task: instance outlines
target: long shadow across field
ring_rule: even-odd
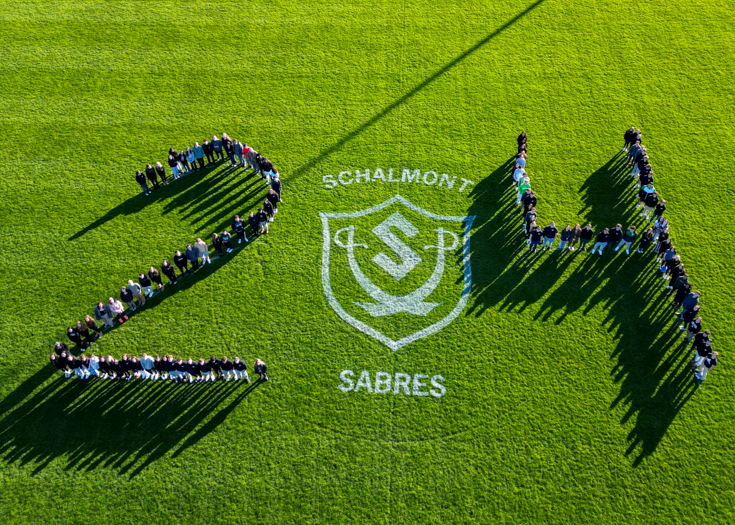
[[[102,380],[68,380],[58,377],[41,389],[14,405],[3,402],[0,423],[0,457],[8,464],[35,464],[34,474],[42,472],[52,461],[64,457],[67,470],[91,471],[99,467],[115,469],[131,478],[171,451],[177,456],[216,429],[235,408],[260,385],[259,379],[247,385],[242,382],[220,382],[200,384],[173,384],[149,381],[114,382]],[[38,377],[34,376],[19,388],[24,392],[36,387]],[[45,379],[54,372],[49,365],[42,370]]]
[[[417,94],[422,91],[443,75],[457,66],[521,19],[541,5],[546,0],[538,0],[517,14],[459,55],[454,58],[403,95],[385,107],[370,118],[343,136],[332,145],[323,150],[293,171],[289,178],[290,181],[294,181],[305,175],[322,161],[339,150],[346,144],[361,135],[364,131],[382,120]]]
[[[528,253],[515,200],[515,192],[510,187],[511,158],[473,189],[469,214],[476,216],[473,234],[473,303],[465,314],[479,316],[491,308],[508,312],[519,312],[529,308],[536,311],[535,318],[543,322],[563,323],[567,315],[579,311],[587,313],[597,306],[606,307],[607,315],[601,327],[613,334],[617,344],[611,356],[615,361],[612,379],[620,385],[620,392],[610,409],[624,402],[628,408],[621,423],[634,419],[626,455],[638,452],[633,462],[635,466],[654,452],[670,425],[695,389],[679,331],[673,318],[673,311],[664,295],[664,282],[658,275],[653,253],[625,255],[623,251],[613,254],[608,251],[602,256],[578,252]],[[624,226],[635,224],[640,232],[647,226],[638,215],[632,182],[623,158],[616,156],[592,174],[582,187],[583,208],[579,222],[591,222],[596,231],[620,223]],[[538,223],[543,226],[553,220],[553,211],[544,206],[543,195],[538,195]],[[566,274],[564,282],[556,283]]]
[[[195,227],[191,235],[207,235],[214,231],[220,231],[229,225],[235,213],[245,217],[264,200],[267,188],[263,179],[244,169],[231,167],[228,160],[182,176],[179,180],[169,180],[169,185],[152,191],[148,196],[139,193],[119,204],[94,221],[71,236],[67,240],[75,240],[121,216],[130,216],[155,203],[167,201],[163,208],[163,215],[173,212],[182,214],[182,218]]]

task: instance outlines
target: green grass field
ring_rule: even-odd
[[[728,352],[734,341],[730,210],[734,187],[728,153],[735,147],[735,11],[725,1],[651,2],[545,0],[516,2],[241,2],[7,1],[0,14],[0,217],[3,261],[0,300],[0,523],[732,523],[735,519],[733,374]],[[257,356],[269,364],[270,383],[189,385],[66,381],[47,364],[49,351],[66,329],[135,275],[257,206],[265,191],[260,180],[222,166],[181,179],[145,198],[134,180],[134,170],[222,131],[250,144],[273,160],[284,181],[284,201],[270,234],[173,285],[93,346],[96,354],[240,355],[251,365]],[[354,213],[377,205],[396,195],[433,214],[474,218],[470,240],[472,283],[468,304],[452,323],[395,351],[342,319],[329,303],[322,281],[324,238],[320,213]],[[346,314],[396,342],[445,318],[459,301],[464,285],[461,223],[441,223],[396,203],[365,217],[329,219],[329,270],[333,295]],[[529,132],[529,168],[542,223],[640,224],[629,179],[616,156],[628,125],[641,127],[678,250],[702,299],[702,314],[722,359],[698,391],[651,255],[526,254],[509,184],[509,163],[519,131]],[[460,244],[446,253],[445,273],[426,301],[438,303],[427,316],[402,312],[374,318],[359,304],[373,301],[354,278],[347,251],[332,242],[336,231],[355,225],[355,262],[383,292],[400,296],[428,281],[438,256],[436,224],[454,233]],[[402,238],[422,259],[400,283],[370,261],[381,252],[392,253],[370,230],[398,210],[419,232]],[[340,390],[342,371],[369,372],[373,388],[377,373],[442,376],[445,396]],[[399,179],[405,169],[446,174],[456,185],[388,182],[390,168]],[[387,179],[331,187],[322,180],[350,177],[380,168]]]

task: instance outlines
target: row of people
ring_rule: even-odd
[[[632,176],[638,177],[636,184],[638,200],[636,208],[644,207],[641,217],[655,224],[640,235],[636,252],[643,253],[652,245],[662,277],[669,282],[667,296],[675,294],[671,304],[675,309],[682,307],[681,311],[676,313],[677,319],[683,321],[680,330],[688,330],[684,338],[687,343],[701,331],[701,317],[697,317],[699,291],[692,292],[684,266],[672,242],[669,230],[669,221],[663,215],[666,209],[666,202],[659,199],[658,193],[653,186],[653,172],[645,149],[641,144],[642,134],[632,126],[625,134],[624,152],[628,152],[628,165],[634,165]],[[551,250],[556,240],[560,240],[557,250],[574,250],[579,241],[581,251],[586,251],[588,243],[595,239],[592,252],[601,255],[609,248],[609,252],[616,252],[623,248],[629,255],[631,247],[638,239],[637,227],[633,224],[624,229],[620,223],[612,228],[605,228],[596,235],[590,224],[583,228],[578,223],[573,227],[567,225],[560,232],[553,221],[543,229],[537,224],[537,198],[530,185],[530,178],[525,170],[527,158],[527,138],[525,132],[518,137],[518,151],[514,165],[512,185],[517,187],[517,205],[522,205],[523,229],[526,235],[529,251],[535,253],[540,245],[542,250]],[[704,380],[708,371],[717,365],[717,354],[712,352],[710,343],[701,347],[692,362],[696,369],[695,378],[699,385]],[[712,343],[708,331],[706,341]]]
[[[220,360],[213,356],[209,360],[175,357],[171,355],[153,357],[144,352],[140,358],[126,354],[119,360],[111,356],[82,355],[76,358],[63,344],[58,344],[49,359],[52,365],[69,378],[75,375],[81,379],[98,378],[116,380],[146,379],[151,380],[169,380],[175,382],[204,382],[240,380],[250,383],[246,362],[237,357],[230,361],[225,355]],[[262,360],[256,358],[253,369],[262,381],[268,381],[267,367]]]
[[[206,167],[212,166],[227,156],[232,167],[241,167],[247,169],[252,169],[254,174],[260,173],[262,177],[270,184],[273,179],[278,176],[278,172],[269,159],[256,151],[246,143],[242,143],[236,139],[232,139],[224,132],[221,139],[214,135],[211,141],[204,139],[202,146],[196,141],[193,147],[187,147],[178,152],[175,148],[170,148],[168,155],[168,163],[174,180],[183,175],[205,168],[205,156],[207,160]],[[155,167],[147,163],[144,174],[140,169],[136,171],[135,177],[145,196],[150,195],[153,189],[157,189],[162,185],[168,185],[168,181],[165,168],[161,162],[156,162]]]
[[[84,351],[97,339],[102,336],[104,328],[113,328],[116,319],[120,324],[128,320],[127,311],[131,312],[146,304],[146,298],[152,297],[156,291],[163,290],[164,286],[161,273],[168,278],[169,284],[176,285],[180,277],[212,262],[209,253],[209,247],[203,239],[197,238],[195,243],[187,244],[185,251],[175,250],[173,258],[173,266],[167,259],[163,260],[160,271],[151,265],[147,273],[139,273],[137,282],[129,279],[126,286],[121,286],[119,300],[110,296],[107,303],[98,302],[94,309],[94,320],[90,315],[85,316],[84,322],[78,321],[75,326],[67,327],[67,337]],[[269,232],[269,223],[274,222],[281,200],[282,186],[279,176],[276,175],[271,182],[271,186],[264,200],[263,207],[254,212],[250,212],[247,223],[239,215],[235,215],[231,224],[231,228],[237,238],[238,244],[251,242],[246,231],[247,224],[251,227],[253,239]],[[214,232],[211,237],[213,246],[221,258],[226,253],[234,252],[233,235],[226,229],[220,234]],[[179,272],[178,276],[174,264]]]

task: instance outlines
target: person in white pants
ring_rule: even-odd
[[[717,358],[719,354],[717,352],[713,352],[709,357],[705,358],[699,368],[695,373],[695,378],[700,385],[705,379],[709,371],[714,368],[717,364]]]
[[[203,379],[203,381],[208,382],[214,381],[214,377],[211,366],[204,358],[199,358],[199,366]]]
[[[88,379],[90,374],[89,369],[89,361],[86,355],[82,354],[79,360],[79,365],[76,371],[77,374],[80,379]]]

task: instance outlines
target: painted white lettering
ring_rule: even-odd
[[[325,185],[325,188],[330,189],[332,189],[338,185],[337,181],[334,179],[332,175],[328,174],[323,176],[323,181]]]
[[[400,394],[400,388],[402,387],[405,395],[411,395],[409,389],[408,385],[411,380],[411,376],[407,374],[403,373],[395,373],[394,382],[394,392],[393,390],[394,395]]]
[[[445,381],[444,377],[436,375],[431,378],[431,384],[433,388],[430,391],[431,395],[438,398],[442,397],[446,392],[446,388],[441,382]]]
[[[381,394],[390,392],[391,388],[391,374],[386,372],[376,372],[375,381],[375,387],[374,392],[377,394]]]
[[[355,179],[357,183],[360,183],[360,179],[363,178],[365,179],[365,182],[370,182],[370,170],[366,169],[364,173],[361,173],[359,169],[358,171],[356,168],[355,173]]]
[[[362,387],[366,389],[368,393],[373,393],[370,377],[369,371],[362,371],[359,379],[354,389],[354,392],[358,392],[360,389]]]
[[[383,182],[385,182],[385,176],[381,168],[377,168],[374,173],[373,177],[373,181],[375,181],[379,179]]]
[[[338,176],[339,182],[343,184],[343,185],[347,185],[352,184],[353,180],[351,172],[347,171],[342,171],[344,172],[340,172]],[[349,180],[345,180],[344,177],[345,175],[350,176]]]
[[[446,183],[448,189],[452,189],[454,186],[457,176],[452,176],[451,181],[448,175],[449,174],[442,174],[441,179],[439,183],[439,187]]]
[[[343,370],[340,375],[340,380],[346,385],[339,385],[338,388],[344,392],[350,392],[354,387],[354,383],[351,378],[355,375],[351,370]]]
[[[394,180],[393,175],[393,169],[391,168],[389,169],[388,182],[401,182],[401,179],[395,178]]]
[[[436,183],[438,178],[438,174],[436,172],[432,171],[428,171],[424,173],[423,177],[423,181],[425,185],[432,185]],[[434,175],[433,176],[430,183],[426,177],[430,175]]]
[[[415,374],[413,377],[413,396],[428,396],[430,393],[422,391],[419,389],[428,385],[427,384],[419,380],[424,379],[428,379],[430,376],[423,374]]]
[[[417,183],[420,179],[421,173],[419,169],[415,169],[412,173],[409,169],[403,169],[401,181],[410,183],[415,181]]]
[[[468,184],[470,184],[474,185],[474,182],[464,178],[461,178],[461,181],[463,181],[463,183],[459,189],[459,192],[463,192],[463,191]]]

